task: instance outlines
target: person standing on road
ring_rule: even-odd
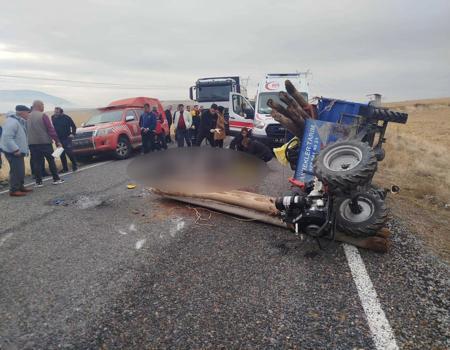
[[[16,113],[12,113],[8,114],[5,124],[3,126],[2,134],[0,138],[0,148],[4,154],[9,164],[10,168],[9,176],[10,196],[17,197],[22,197],[33,190],[24,188],[25,168],[24,156],[28,155],[29,151],[27,136],[27,128],[26,121],[29,117],[30,109],[27,107],[19,104],[16,108]]]
[[[45,158],[48,162],[53,179],[53,183],[55,186],[64,182],[58,175],[57,169],[54,158],[52,155],[53,151],[52,140],[55,141],[57,147],[62,147],[55,130],[48,116],[44,112],[44,105],[42,101],[37,100],[33,102],[31,113],[27,121],[28,139],[31,155],[33,159],[33,167],[36,177],[36,183],[35,187],[42,187],[42,170]]]
[[[155,131],[157,122],[156,118],[150,111],[150,105],[146,102],[144,105],[144,111],[139,120],[139,125],[141,129],[143,153],[146,154],[149,152],[154,150],[154,145]]]
[[[172,114],[172,105],[169,105],[165,111],[165,116],[168,124],[169,130],[169,132],[167,136],[166,137],[166,141],[167,143],[171,143],[172,142],[170,132],[171,127],[173,119]]]
[[[166,138],[166,136],[165,131],[163,127],[164,121],[162,114],[159,114],[156,106],[154,106],[153,105],[151,114],[156,117],[157,122],[155,130],[155,146],[154,148],[158,150],[167,149]]]
[[[191,136],[192,143],[194,146],[197,142],[198,131],[199,129],[201,116],[200,118],[200,111],[198,107],[198,105],[194,105],[194,107],[192,111],[191,112],[192,117]]]
[[[69,158],[72,164],[72,170],[75,171],[78,169],[76,159],[72,147],[72,140],[76,133],[76,126],[71,117],[65,114],[64,113],[62,108],[56,107],[54,111],[54,114],[51,119],[56,132],[64,150],[60,157],[63,168],[61,172],[62,173],[68,172],[68,167],[66,153]]]
[[[225,129],[225,121],[224,112],[225,108],[223,106],[219,106],[218,109],[217,115],[217,119],[214,131],[214,137],[215,147],[223,148],[223,146],[224,140],[226,136]]]
[[[184,147],[184,142],[186,141],[187,146],[191,148],[191,142],[190,135],[189,131],[192,124],[192,117],[190,112],[184,110],[184,105],[179,103],[178,107],[178,111],[176,111],[174,115],[175,135],[176,140],[179,147]]]
[[[197,136],[197,141],[195,145],[200,146],[204,139],[206,138],[211,146],[214,147],[215,145],[213,133],[210,131],[215,128],[217,116],[217,108],[218,108],[216,104],[212,104],[210,109],[206,110],[202,113],[201,118],[200,124]]]

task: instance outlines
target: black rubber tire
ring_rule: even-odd
[[[123,136],[120,136],[118,140],[117,146],[115,151],[114,152],[114,157],[117,159],[121,160],[126,159],[130,157],[132,151],[131,144],[127,137]]]
[[[355,190],[358,186],[362,186],[370,182],[377,168],[377,160],[373,149],[366,143],[355,140],[349,141],[339,141],[329,145],[322,150],[314,160],[314,175],[325,184],[329,186],[330,190],[338,189],[342,191]],[[350,167],[346,170],[343,165]]]
[[[351,199],[347,197],[338,198],[336,202],[336,223],[339,230],[355,237],[365,237],[374,236],[386,223],[388,212],[385,202],[375,190],[369,190],[358,194],[358,203],[363,209],[362,214],[353,214],[349,206]]]
[[[372,117],[383,121],[399,123],[405,124],[407,122],[408,118],[408,114],[406,113],[398,112],[385,109],[381,108],[375,108],[374,113]]]

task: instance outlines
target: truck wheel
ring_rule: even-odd
[[[118,140],[115,152],[114,153],[115,157],[120,160],[125,159],[129,157],[131,153],[131,145],[127,137],[121,136]]]
[[[377,168],[377,160],[373,150],[368,144],[355,140],[349,141],[339,141],[329,145],[322,150],[314,160],[314,172],[318,179],[329,186],[330,190],[339,189],[343,191],[354,189],[358,186],[362,186],[370,182]]]
[[[354,237],[366,237],[375,235],[384,225],[387,219],[388,211],[384,200],[374,190],[367,190],[369,191],[359,193],[357,200],[360,212],[358,213],[354,213],[351,208],[351,198],[341,198],[337,200],[336,207],[336,221],[338,229]]]

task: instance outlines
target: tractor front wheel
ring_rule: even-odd
[[[359,193],[355,195],[356,200],[353,203],[351,198],[338,198],[336,205],[336,219],[337,227],[339,230],[355,237],[364,237],[373,236],[384,226],[387,219],[388,211],[384,200],[373,190],[367,190],[369,191]]]

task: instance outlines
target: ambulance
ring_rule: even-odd
[[[270,98],[284,106],[286,106],[279,98],[279,91],[285,91],[285,80],[290,80],[300,93],[308,100],[309,96],[309,88],[307,78],[309,73],[305,72],[298,73],[275,73],[267,74],[263,80],[258,85],[254,111],[247,99],[236,93],[230,93],[230,130],[234,133],[244,126],[252,129],[252,136],[271,147],[276,147],[288,141],[289,136],[285,128],[271,117],[271,108],[267,106],[267,102]]]

